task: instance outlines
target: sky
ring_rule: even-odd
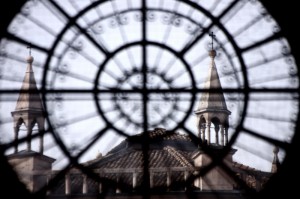
[[[140,1],[122,0],[107,1],[88,11],[76,20],[77,26],[70,26],[62,36],[46,69],[47,53],[67,23],[69,17],[74,17],[84,8],[94,1],[83,0],[79,1],[69,0],[53,1],[66,12],[61,12],[50,1],[29,1],[8,27],[10,33],[40,48],[32,48],[33,68],[38,87],[42,88],[42,82],[46,83],[45,88],[54,90],[69,89],[82,89],[90,92],[71,94],[46,94],[46,106],[51,124],[56,127],[55,131],[63,141],[71,153],[75,154],[87,145],[94,135],[104,130],[104,134],[86,153],[80,160],[84,162],[94,158],[99,153],[105,154],[124,139],[117,131],[121,131],[128,135],[142,133],[142,95],[138,93],[124,94],[100,93],[96,102],[92,90],[96,84],[97,89],[108,90],[108,88],[129,89],[141,87],[143,79],[141,72],[142,61],[142,47],[139,43],[142,39],[141,11],[137,10],[141,7]],[[241,89],[248,84],[250,88],[298,88],[298,80],[292,76],[297,73],[292,56],[288,55],[289,45],[284,38],[273,40],[257,47],[250,47],[255,43],[272,36],[280,28],[258,1],[239,1],[227,13],[223,13],[234,0],[211,1],[205,0],[191,1],[153,0],[147,2],[148,9],[147,16],[147,55],[148,79],[147,88],[161,89],[178,88],[203,88],[210,61],[208,54],[211,39],[207,33],[193,45],[189,45],[204,28],[210,27],[208,32],[214,32],[216,39],[214,44],[217,54],[215,61],[223,88]],[[249,94],[249,99],[243,124],[244,129],[256,132],[261,135],[283,141],[289,142],[293,136],[294,119],[298,113],[297,100],[292,93],[280,92],[253,93]],[[177,129],[183,134],[186,130],[197,134],[194,112],[189,112],[189,106],[196,110],[201,93],[200,92],[194,102],[190,93],[169,94],[152,93],[148,104],[150,128],[162,127],[168,129],[173,129],[188,114],[184,129]],[[27,45],[3,38],[1,42],[1,64],[0,90],[19,90],[25,73],[28,54]],[[274,145],[250,135],[245,131],[240,133],[234,145],[238,150],[234,157],[237,162],[265,171],[270,171]],[[13,138],[13,126],[11,114],[15,107],[17,98],[17,94],[4,94],[0,95],[1,142],[10,142]],[[231,136],[241,119],[241,113],[245,105],[243,93],[225,93],[227,107],[232,113],[229,118],[230,126],[229,133]],[[53,140],[51,134],[45,136],[45,154],[57,159],[53,168],[61,168],[67,160]],[[228,40],[227,33],[231,35],[239,48],[244,49],[241,54],[246,66],[247,78],[242,74],[242,65],[238,58],[233,44]],[[214,17],[219,17],[223,27],[217,26],[210,17],[199,9],[190,7],[196,3]],[[21,126],[20,137],[25,136],[25,129]],[[281,160],[285,157],[283,149],[279,153]],[[34,140],[33,148],[38,150],[38,143]],[[107,124],[111,124],[115,127],[106,129]],[[98,114],[97,107],[100,107],[102,115]],[[26,145],[22,144],[19,149],[24,149]],[[184,53],[180,58],[177,53]],[[10,148],[7,153],[13,153]],[[128,44],[127,48],[121,47]]]

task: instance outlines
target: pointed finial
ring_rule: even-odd
[[[27,58],[27,62],[31,64],[32,63],[34,59],[33,58],[31,55],[31,51],[32,47],[30,42],[29,45],[28,44],[27,49],[29,49],[29,57]]]
[[[216,35],[212,32],[208,34],[210,35],[208,36],[210,36],[212,40],[211,45],[212,45],[211,48],[212,46],[211,50],[214,50],[213,43],[215,37],[216,39]]]
[[[32,47],[30,42],[29,45],[28,44],[27,49],[29,49],[29,56],[31,56],[31,51]]]
[[[214,49],[213,44],[214,38],[217,36],[212,32],[210,33],[209,34],[210,38],[211,36],[211,42],[212,40],[211,45],[211,50],[209,51],[209,55],[212,59],[213,58],[216,56],[216,51]]]

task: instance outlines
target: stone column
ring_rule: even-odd
[[[208,140],[207,143],[208,144],[212,143],[211,142],[211,131],[210,133],[211,122],[208,122],[207,127],[207,133],[208,131],[207,140]]]
[[[81,176],[83,177],[83,181],[82,192],[83,194],[87,194],[87,187],[88,189],[87,184],[87,176],[85,175]]]
[[[221,132],[220,130],[221,138],[221,145],[224,146],[224,127],[225,126],[221,125]]]
[[[199,126],[198,124],[198,137],[201,138],[201,129],[202,129],[200,124]]]
[[[44,129],[39,129],[40,137],[40,143],[39,150],[41,154],[43,154],[44,146]]]
[[[184,186],[184,190],[187,190],[187,183],[188,175],[188,171],[184,171],[184,179],[185,185]]]
[[[40,149],[39,150],[41,154],[43,154],[43,150],[44,146],[43,148],[44,143],[43,138],[43,134],[40,138]]]
[[[215,134],[216,144],[219,145],[219,133],[220,127],[219,126],[221,125],[216,124],[215,127],[216,125],[215,130]],[[217,127],[217,125],[218,125],[218,126]]]
[[[119,175],[117,178],[117,183],[116,181],[117,184],[116,189],[116,193],[121,193],[121,191],[119,183]]]
[[[135,172],[133,172],[133,177],[132,186],[133,190],[136,189],[137,183],[137,173]]]
[[[44,146],[44,123],[45,121],[43,117],[39,117],[37,118],[37,122],[39,133],[39,140],[40,142],[39,147],[39,151],[42,155],[43,154]]]
[[[152,173],[151,170],[149,175],[151,176],[149,176],[150,184],[150,188],[153,188],[153,171]]]
[[[171,172],[169,169],[167,172],[167,187],[169,190],[171,183]]]
[[[46,184],[48,188],[47,187],[47,191],[46,194],[49,195],[51,194],[51,191],[48,186],[51,179],[51,175],[46,175]]]
[[[66,174],[65,179],[65,194],[68,195],[71,193],[71,188],[70,179],[70,175],[68,174]]]
[[[205,143],[205,126],[203,126],[202,131],[202,142]]]
[[[97,173],[99,177],[98,186],[98,193],[102,193],[103,192],[103,188],[102,185],[103,187],[102,183],[102,179],[101,170],[97,170]]]
[[[27,151],[30,151],[31,150],[31,146],[32,132],[32,128],[33,128],[31,123],[30,122],[27,126]]]
[[[15,126],[14,129],[14,140],[16,143],[14,147],[14,153],[17,153],[18,151],[18,138],[19,130],[19,126]]]
[[[102,183],[100,182],[98,183],[98,187],[99,191],[98,189],[99,193],[102,193]]]
[[[225,130],[225,145],[228,145],[228,127],[226,127]]]

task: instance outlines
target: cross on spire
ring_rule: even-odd
[[[213,41],[216,36],[212,31],[210,34],[209,32],[209,36],[210,36],[212,40],[211,45],[212,43],[212,50],[214,50],[213,47]]]
[[[29,56],[31,56],[31,51],[32,47],[30,42],[29,45],[28,44],[27,49],[29,49]]]

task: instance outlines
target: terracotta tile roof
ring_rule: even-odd
[[[148,139],[149,147],[148,155],[149,157],[149,167],[170,167],[170,165],[173,167],[192,167],[192,153],[198,148],[192,142],[190,138],[186,135],[181,134],[176,132],[171,132],[161,128],[157,128],[152,131],[149,131],[149,141]],[[84,164],[92,168],[143,168],[143,157],[142,134],[138,134],[127,139],[122,142],[114,148],[104,156],[96,160],[91,161]]]
[[[177,132],[167,131],[165,129],[161,128],[156,128],[152,131],[149,131],[148,134],[150,138],[161,138],[165,140],[181,140],[192,141],[189,137],[189,136],[185,134],[181,134]],[[136,135],[139,136],[141,135]]]
[[[255,169],[256,168],[250,167],[248,166],[237,162],[233,162],[232,165],[234,171],[238,173],[242,173],[249,174],[257,176],[269,176],[272,174],[269,172],[267,172]]]
[[[174,148],[169,146],[165,147],[164,146],[164,150],[168,151],[170,155],[172,155],[177,161],[181,163],[182,166],[187,167],[193,167],[192,163],[191,165],[191,160],[189,160],[191,156],[186,156],[182,153]]]
[[[183,152],[167,146],[163,148],[163,150],[158,149],[156,150],[149,150],[148,156],[149,158],[149,167],[157,168],[160,167],[190,167],[192,166],[191,161],[192,161],[189,157],[190,153]],[[90,166],[93,168],[143,168],[143,151],[139,150],[127,150],[127,151],[111,155],[104,157],[97,162],[95,162]]]
[[[198,150],[189,137],[175,132],[171,132],[158,128],[151,131],[149,131],[149,149],[147,154],[148,158],[148,165],[150,169],[152,181],[152,187],[156,188],[167,187],[168,177],[170,182],[174,182],[177,187],[176,189],[181,189],[185,181],[186,173],[191,176],[194,169],[194,162],[193,156]],[[95,159],[95,160],[84,163],[84,165],[92,169],[98,170],[100,176],[106,179],[125,185],[124,190],[132,190],[133,184],[133,175],[136,174],[136,185],[138,186],[142,184],[143,180],[143,150],[141,142],[142,135],[140,134],[131,137],[125,140],[105,155]],[[233,161],[232,166],[233,171],[251,186],[255,187],[258,179],[265,180],[269,173],[260,171],[245,165]],[[72,188],[76,193],[76,190],[82,190],[82,176],[73,177],[71,179]],[[89,178],[88,184],[89,192],[97,192],[98,184]],[[57,187],[56,193],[65,190],[63,185]],[[116,183],[110,186],[117,186]],[[258,177],[265,177],[263,178],[256,178]]]

